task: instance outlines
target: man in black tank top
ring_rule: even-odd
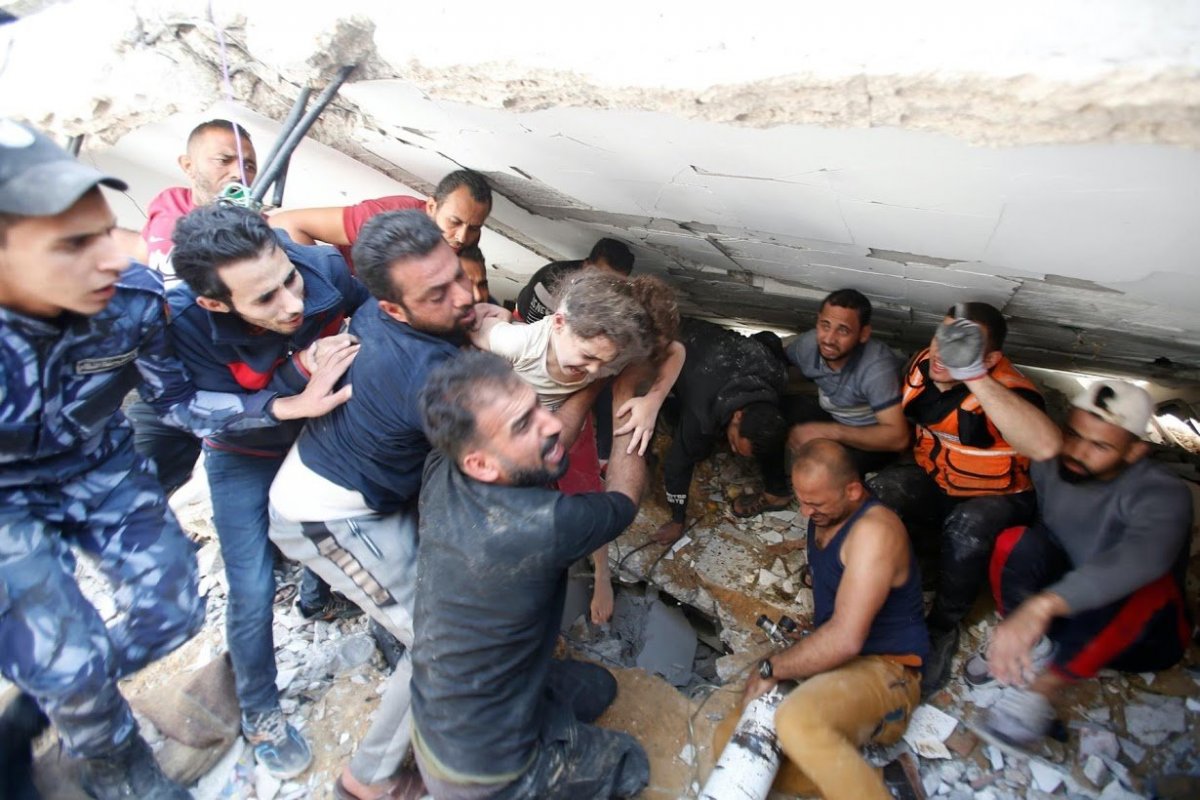
[[[897,515],[870,496],[844,446],[829,440],[812,440],[797,451],[790,478],[804,515],[809,518],[808,551],[814,586],[814,630],[787,649],[764,660],[746,685],[745,704],[784,681],[802,681],[781,704],[774,718],[779,742],[787,760],[775,784],[780,790],[800,794],[819,794],[829,800],[891,797],[878,773],[860,756],[857,749],[868,741],[892,743],[902,735],[919,700],[921,666],[930,649],[924,622],[920,578],[905,528]]]

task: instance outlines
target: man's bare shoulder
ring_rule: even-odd
[[[876,503],[865,511],[846,538],[845,547],[872,558],[887,557],[897,557],[907,561],[909,540],[906,529],[902,521],[895,512],[880,503]]]

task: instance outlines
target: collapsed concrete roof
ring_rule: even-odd
[[[324,86],[341,64],[359,66],[311,134],[316,140],[419,191],[459,164],[486,171],[501,195],[488,226],[518,247],[505,267],[528,273],[542,259],[579,256],[600,235],[614,235],[635,245],[639,269],[666,276],[680,289],[686,312],[729,321],[803,330],[825,292],[846,285],[864,290],[878,306],[876,330],[902,348],[920,347],[947,306],[960,299],[987,299],[1013,318],[1010,350],[1025,363],[1086,372],[1116,371],[1176,384],[1200,379],[1200,225],[1200,8],[1189,2],[1015,2],[986,20],[981,9],[952,2],[839,4],[835,9],[787,4],[755,14],[708,15],[691,4],[615,2],[592,14],[552,3],[404,7],[364,0],[303,8],[275,0],[245,4],[197,2],[17,3],[42,10],[0,29],[0,53],[11,39],[0,83],[0,109],[67,136],[86,132],[93,152],[173,115],[194,116],[224,97],[222,64],[229,65],[231,99],[269,119],[282,120],[301,85]]]

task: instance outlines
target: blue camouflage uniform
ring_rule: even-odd
[[[115,295],[104,311],[90,317],[66,313],[53,320],[31,318],[0,307],[0,596],[0,672],[36,699],[54,722],[70,755],[83,758],[102,757],[134,733],[134,719],[115,682],[178,647],[198,631],[204,622],[204,603],[198,595],[194,552],[166,503],[150,465],[134,453],[131,428],[120,411],[122,399],[137,383],[144,365],[171,358],[165,342],[162,277],[137,264],[123,273]],[[75,584],[72,545],[93,556],[113,587],[118,616],[108,628]]]

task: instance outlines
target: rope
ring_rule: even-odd
[[[218,44],[221,62],[222,86],[227,100],[231,103],[237,102],[234,95],[230,74],[228,53],[223,28],[217,24],[213,8],[213,0],[208,1],[208,16],[215,30]],[[235,146],[237,155],[240,181],[243,186],[247,185],[245,166],[245,158],[242,146],[242,137],[248,134],[234,120]]]

